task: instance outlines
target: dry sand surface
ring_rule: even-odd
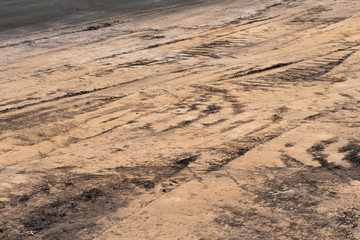
[[[248,18],[232,18],[241,11],[234,1],[204,4],[195,8],[167,8],[162,11],[138,14],[135,18],[115,19],[52,31],[35,33],[2,41],[0,49],[0,239],[335,239],[360,239],[360,2],[356,0],[287,0],[263,10]]]

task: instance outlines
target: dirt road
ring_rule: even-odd
[[[257,12],[253,17],[233,19],[228,23],[222,16],[227,12],[231,15],[236,7],[232,1],[217,3],[221,13],[209,4],[186,12],[180,9],[161,11],[151,23],[146,20],[150,15],[140,15],[137,21],[113,20],[54,32],[40,33],[9,40],[1,45],[0,77],[0,239],[360,239],[359,219],[360,215],[360,80],[360,3],[354,0],[342,1],[288,0]]]

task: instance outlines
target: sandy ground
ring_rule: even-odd
[[[241,18],[240,10],[233,1],[209,4],[188,10],[177,8],[151,13],[151,21],[148,13],[139,14],[135,20],[113,19],[105,22],[28,35],[1,42],[0,75],[0,239],[360,239],[360,130],[360,2],[356,0],[288,0],[264,10],[247,19]]]

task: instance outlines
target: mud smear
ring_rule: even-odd
[[[147,40],[162,39],[166,37],[165,35],[143,35],[139,38],[146,40]]]
[[[220,119],[216,121],[211,123],[202,123],[203,126],[208,127],[216,125],[224,122],[228,120],[226,119]]]
[[[347,145],[340,148],[339,151],[341,153],[346,153],[345,157],[343,159],[357,166],[360,165],[360,141],[358,141],[352,140],[352,141],[347,144]]]
[[[297,62],[289,62],[287,63],[281,63],[275,64],[269,67],[262,68],[249,70],[244,71],[240,71],[234,74],[230,79],[235,78],[251,75],[264,72],[271,70],[280,68],[288,66],[293,64]]]
[[[112,24],[107,22],[108,23],[105,23],[97,25],[90,26],[84,29],[83,31],[92,31],[97,30],[103,28],[109,27],[113,25]]]
[[[316,113],[318,114],[314,114],[309,116],[303,119],[306,120],[315,120],[324,116],[326,114],[324,113]]]
[[[118,167],[114,169],[116,173],[110,174],[72,174],[68,171],[73,168],[63,169],[55,169],[52,174],[44,177],[42,182],[34,187],[32,191],[24,195],[11,197],[12,201],[8,204],[1,202],[0,206],[3,222],[1,226],[0,239],[22,239],[26,238],[33,239],[43,238],[48,239],[65,239],[74,238],[78,232],[82,231],[89,235],[102,227],[95,223],[102,217],[121,208],[127,207],[130,201],[142,194],[151,191],[158,185],[170,179],[197,159],[200,155],[191,155],[187,157],[180,157],[176,159],[168,166],[156,166]],[[172,190],[170,187],[162,192],[168,192]],[[171,181],[177,182],[176,178]]]
[[[234,140],[238,145],[230,148],[226,147],[220,147],[212,150],[220,153],[224,155],[224,157],[218,160],[214,160],[208,164],[210,165],[207,170],[208,172],[216,171],[228,164],[232,161],[242,156],[251,150],[258,146],[274,139],[280,136],[290,130],[285,128],[276,129],[268,132],[262,132],[255,134],[250,134],[242,138]]]
[[[192,124],[193,123],[198,121],[212,114],[216,114],[220,112],[221,108],[221,107],[215,104],[210,104],[212,105],[208,105],[206,109],[201,112],[196,118],[189,120],[182,121],[178,123],[174,126],[171,126],[163,130],[163,132],[166,132],[172,130],[186,127]],[[190,108],[190,112],[198,108]],[[191,106],[194,107],[194,105]]]
[[[291,165],[284,168],[261,168],[254,172],[243,173],[248,176],[256,176],[257,180],[253,183],[238,186],[244,190],[244,191],[253,195],[250,208],[248,200],[241,199],[238,204],[220,206],[223,212],[214,219],[215,223],[228,228],[234,233],[229,236],[236,236],[241,239],[247,239],[250,235],[254,239],[263,239],[264,236],[269,239],[347,239],[356,240],[353,230],[357,227],[360,214],[360,209],[355,207],[351,208],[344,206],[339,206],[332,211],[327,212],[319,211],[319,207],[327,203],[336,202],[338,199],[338,186],[342,184],[347,184],[352,180],[360,178],[354,176],[359,169],[335,169],[331,170],[321,167],[311,167],[300,164],[296,161],[290,160]],[[349,171],[354,172],[349,175]]]
[[[226,94],[230,91],[229,90],[216,87],[214,87],[210,85],[192,85],[192,87],[200,89],[207,92],[214,93]]]
[[[351,231],[357,224],[357,220],[360,213],[359,209],[339,209],[329,217],[328,212],[319,212],[317,207],[325,201],[336,201],[338,195],[335,189],[337,184],[346,183],[352,179],[347,173],[348,169],[327,170],[323,168],[310,168],[297,170],[290,174],[282,169],[274,170],[276,178],[272,178],[266,181],[265,188],[258,192],[255,201],[264,207],[273,209],[276,214],[287,213],[293,217],[285,217],[290,226],[280,229],[278,234],[273,233],[273,237],[285,237],[296,236],[300,239],[324,239],[323,231],[329,231],[326,235],[331,239],[355,239]],[[276,223],[278,218],[276,216],[272,224]],[[298,223],[307,223],[303,225]]]
[[[221,108],[222,107],[215,105],[217,104],[213,104],[208,106],[207,107],[205,110],[201,111],[206,114],[214,114],[219,112]]]
[[[313,156],[313,160],[319,162],[322,167],[330,169],[335,168],[335,167],[338,168],[340,167],[334,164],[335,163],[330,163],[326,160],[327,156],[327,155],[323,153],[326,147],[332,144],[337,142],[339,140],[336,138],[332,138],[334,139],[325,140],[315,144],[309,149],[307,151]]]
[[[298,167],[305,164],[303,164],[303,163],[294,158],[288,155],[284,154],[280,156],[281,161],[288,167]]]

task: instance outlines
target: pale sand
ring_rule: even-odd
[[[360,151],[360,2],[355,0],[342,1],[325,0],[321,1],[293,0],[272,7],[248,19],[226,19],[225,11],[232,18],[239,13],[231,0],[216,6],[207,5],[191,10],[169,13],[170,9],[151,14],[152,23],[148,14],[139,15],[137,21],[113,22],[111,26],[92,31],[84,31],[89,25],[80,26],[76,29],[56,31],[7,40],[2,43],[0,64],[0,154],[0,238],[5,239],[334,239],[360,239],[360,179],[359,175]]]

